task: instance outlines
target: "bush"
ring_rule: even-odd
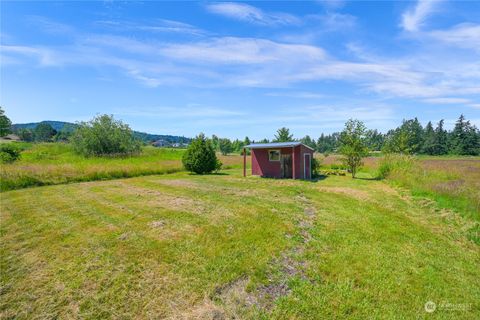
[[[19,159],[20,157],[20,149],[15,146],[11,144],[1,144],[0,147],[0,161],[3,163],[10,163],[15,161]]]
[[[182,161],[184,166],[186,170],[199,174],[211,173],[211,172],[219,170],[221,166],[221,162],[217,158],[214,150],[209,140],[207,140],[204,134],[199,134],[191,143],[183,156]]]
[[[313,177],[315,178],[320,176],[320,169],[321,163],[319,159],[314,157],[313,156],[311,164],[312,176]]]
[[[80,154],[86,156],[120,155],[121,156],[139,153],[141,149],[141,142],[135,138],[132,131],[128,125],[108,115],[100,115],[88,122],[82,122],[74,132],[71,140],[75,151]]]

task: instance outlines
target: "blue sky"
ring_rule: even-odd
[[[233,138],[271,138],[278,127],[288,126],[297,138],[308,134],[314,137],[341,129],[348,118],[359,118],[369,127],[385,131],[400,124],[402,119],[416,117],[423,121],[445,119],[449,127],[461,113],[480,126],[480,1],[403,1],[229,2],[114,2],[9,2],[1,1],[1,92],[0,103],[15,123],[48,120],[76,121],[89,119],[99,113],[108,113],[130,124],[133,129],[153,133],[193,136],[199,132]]]

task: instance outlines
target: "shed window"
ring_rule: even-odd
[[[269,157],[269,161],[280,161],[280,150],[270,150],[268,151]]]

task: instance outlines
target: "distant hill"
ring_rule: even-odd
[[[135,137],[147,143],[159,140],[162,140],[171,143],[188,143],[192,140],[186,137],[170,135],[165,135],[151,134],[137,131],[133,131]],[[36,122],[32,123],[14,124],[12,126],[13,131],[21,129],[35,129],[38,124],[42,123],[46,123],[51,125],[56,131],[60,131],[66,127],[71,130],[78,125],[74,123],[65,122],[61,121],[54,121],[46,120],[48,121]]]

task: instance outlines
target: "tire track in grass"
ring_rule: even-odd
[[[277,300],[287,296],[291,293],[291,288],[289,284],[292,280],[299,279],[303,281],[310,281],[307,277],[304,271],[306,266],[300,259],[305,250],[305,246],[311,241],[312,237],[310,231],[313,227],[314,221],[316,217],[316,210],[311,201],[301,193],[294,198],[300,205],[302,211],[298,218],[297,224],[298,230],[296,235],[286,235],[298,243],[296,245],[284,252],[270,263],[270,269],[267,273],[267,278],[268,284],[263,284],[251,291],[248,290],[250,282],[250,278],[246,276],[242,276],[222,286],[216,288],[214,292],[210,296],[205,298],[203,302],[187,312],[175,316],[171,319],[236,319],[256,317],[259,313],[267,313],[273,309]]]

